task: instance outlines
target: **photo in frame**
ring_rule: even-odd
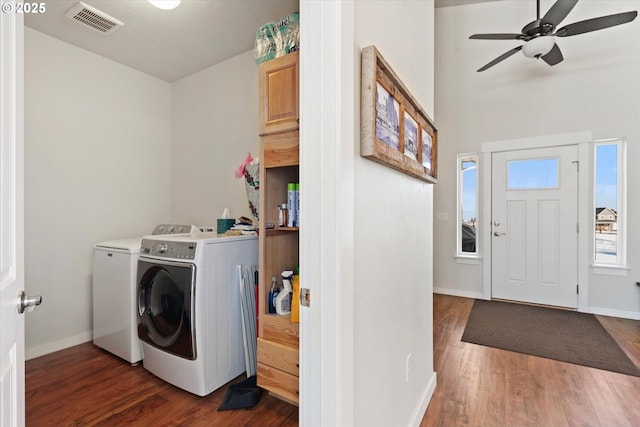
[[[421,139],[422,141],[421,146],[422,148],[421,153],[421,157],[422,161],[421,162],[424,167],[430,170],[432,167],[432,140],[431,136],[425,129],[421,129]]]
[[[360,150],[361,156],[400,171],[429,183],[437,183],[437,130],[433,121],[412,95],[374,46],[370,46],[362,49],[361,114],[361,133]]]
[[[404,120],[404,144],[403,149],[404,155],[416,161],[418,160],[418,147],[419,143],[418,138],[418,125],[416,121],[409,115],[405,111]]]
[[[380,83],[377,83],[376,96],[376,134],[378,139],[384,143],[396,149],[400,149],[400,142],[399,137],[400,133],[399,126],[399,104],[386,90]]]

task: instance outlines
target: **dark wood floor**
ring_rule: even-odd
[[[597,426],[640,427],[640,378],[462,342],[461,338],[474,300],[441,295],[434,295],[434,353],[437,387],[420,427],[433,426]],[[598,316],[599,320],[635,363],[640,367],[640,321],[629,320]]]
[[[438,385],[420,426],[617,426],[640,426],[640,378],[633,377],[466,343],[460,341],[473,300],[434,294],[434,356]],[[28,361],[26,365],[26,427],[58,426],[294,426],[298,424],[298,408],[265,394],[254,409],[217,412],[228,387],[223,388],[204,398],[195,396],[170,385],[150,374],[141,366],[133,367],[88,343]],[[640,321],[599,317],[604,325],[636,364],[640,367]]]
[[[263,394],[257,406],[251,409],[216,412],[225,397],[228,385],[203,398],[186,392],[159,379],[145,370],[141,364],[135,367],[88,342],[26,362],[26,427],[101,426],[269,426],[298,426],[298,408],[268,395]],[[233,381],[244,380],[244,376]]]

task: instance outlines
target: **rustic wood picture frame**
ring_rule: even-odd
[[[362,49],[361,114],[361,137],[360,152],[361,156],[400,171],[429,183],[437,183],[437,130],[433,121],[407,89],[374,45]]]

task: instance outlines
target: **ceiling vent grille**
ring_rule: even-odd
[[[119,28],[124,25],[124,23],[97,9],[82,2],[78,2],[66,12],[65,16],[87,27],[104,34],[110,34]]]

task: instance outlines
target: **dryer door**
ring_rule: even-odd
[[[138,313],[139,317],[138,334],[141,340],[167,352],[192,360],[196,358],[195,337],[195,304],[193,300],[196,274],[195,264],[146,259],[140,258],[138,262]]]

